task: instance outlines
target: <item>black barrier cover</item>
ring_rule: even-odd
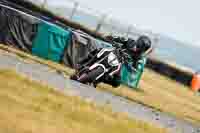
[[[12,10],[0,5],[0,42],[6,44],[6,45],[10,45],[18,48],[22,50],[27,52],[31,52],[32,45],[32,41],[34,38],[37,32],[37,28],[38,20],[35,19],[31,17],[29,17],[25,15],[20,14]],[[1,1],[0,3],[4,3],[3,2],[2,0]],[[5,4],[6,6],[6,3]]]

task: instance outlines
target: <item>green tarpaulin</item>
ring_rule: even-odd
[[[71,33],[69,30],[65,30],[62,28],[55,25],[52,25],[48,23],[40,23],[38,26],[38,30],[37,35],[33,41],[32,52],[33,54],[43,58],[57,62],[61,62],[59,61],[61,60],[65,47],[69,44],[71,36],[70,38]]]

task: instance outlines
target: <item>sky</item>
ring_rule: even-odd
[[[200,46],[200,15],[199,17],[200,9],[200,0],[75,0],[84,5],[92,8],[103,13],[108,13],[123,22],[126,23],[132,24],[140,29],[149,30],[153,31],[155,33],[161,33],[167,35],[176,39],[182,41]]]

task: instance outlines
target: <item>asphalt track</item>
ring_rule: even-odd
[[[162,112],[159,112],[153,109],[137,103],[128,100],[122,97],[116,96],[110,93],[103,91],[98,90],[92,87],[70,80],[59,73],[51,69],[46,65],[41,64],[34,62],[28,62],[21,59],[15,55],[10,53],[0,53],[0,69],[12,69],[16,70],[19,74],[24,74],[34,80],[44,82],[62,92],[67,95],[75,96],[79,96],[84,99],[92,101],[100,106],[108,105],[112,108],[113,112],[123,112],[127,113],[129,117],[147,122],[153,123],[161,127],[169,129],[170,133],[200,133],[200,125],[194,125],[186,121],[178,119]]]

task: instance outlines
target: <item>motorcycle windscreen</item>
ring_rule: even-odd
[[[127,65],[122,65],[121,74],[121,84],[128,86],[132,88],[137,88],[143,72],[144,70],[144,69],[146,62],[146,58],[142,58],[144,59],[140,60],[136,69],[136,71],[131,71],[125,66]]]

